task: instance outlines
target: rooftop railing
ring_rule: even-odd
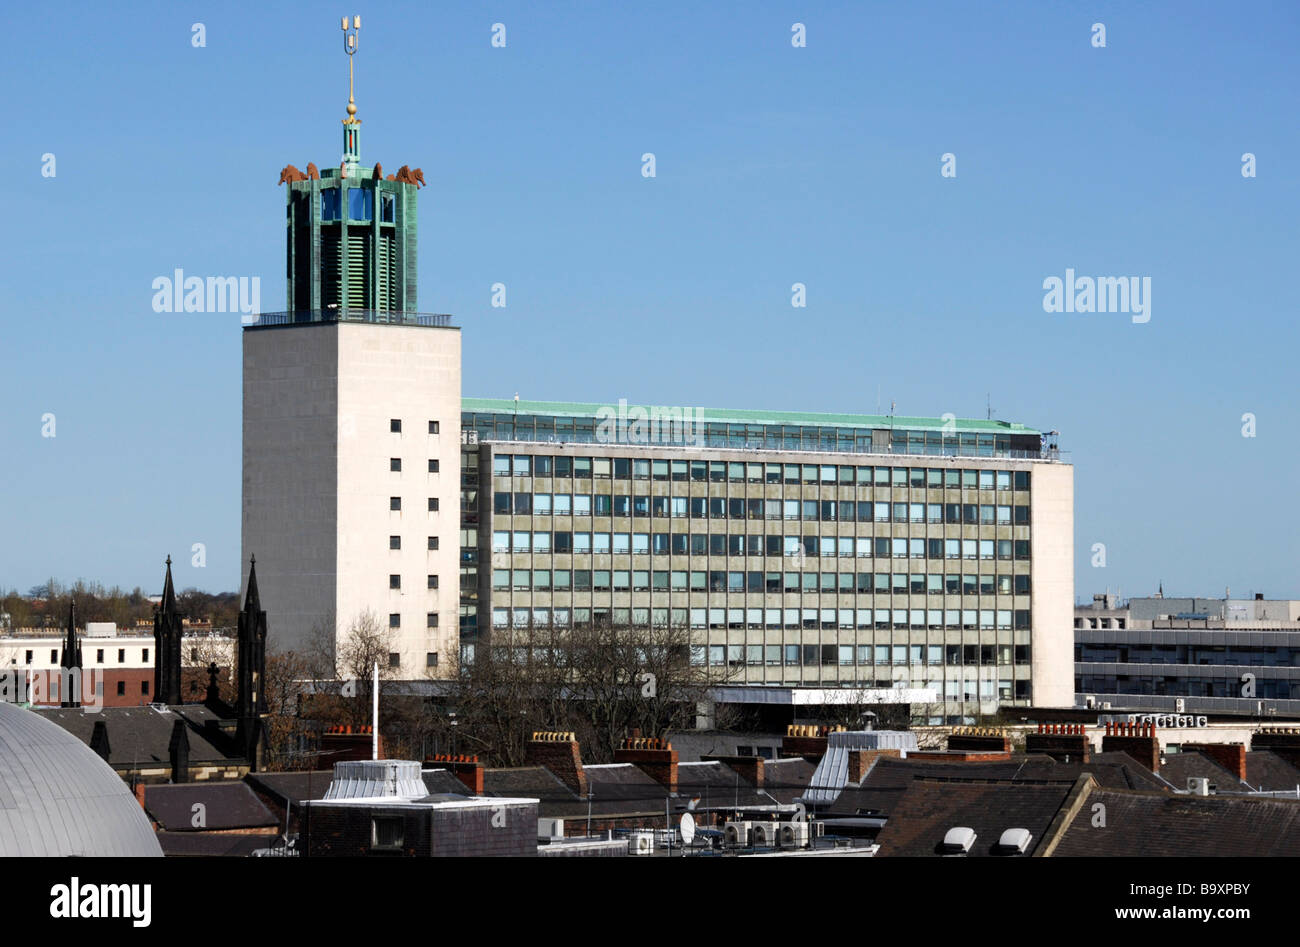
[[[703,434],[674,439],[669,438],[640,440],[632,439],[610,440],[594,433],[582,432],[563,436],[524,431],[481,433],[474,429],[467,429],[463,431],[464,443],[494,442],[499,443],[593,444],[603,446],[664,448],[668,449],[705,448],[751,451],[868,454],[891,456],[931,456],[1050,461],[1061,462],[1069,454],[1056,448],[1048,448],[1039,451],[1007,449],[983,446],[943,445],[908,445],[905,450],[866,444],[846,444],[836,440],[826,440],[813,444],[781,438],[750,438]]]
[[[255,314],[245,318],[244,327],[250,328],[317,323],[354,322],[432,327],[447,327],[451,325],[452,315],[443,314],[357,309],[335,309],[303,310]]]

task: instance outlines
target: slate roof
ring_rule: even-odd
[[[803,757],[764,761],[764,790],[783,804],[793,804],[806,790],[815,771],[815,766]]]
[[[1223,792],[1249,791],[1252,787],[1244,783],[1233,773],[1214,760],[1196,751],[1167,754],[1160,768],[1160,775],[1171,783],[1176,789],[1183,790],[1187,789],[1187,780],[1193,778],[1208,778],[1210,783]]]
[[[422,780],[430,794],[455,794],[463,796],[474,796],[468,786],[451,772],[445,769],[424,769],[421,774]]]
[[[321,799],[330,785],[333,771],[316,771],[272,772],[249,773],[245,778],[246,782],[257,791],[264,794],[276,804],[282,807],[289,803],[296,804],[304,800]]]
[[[131,707],[103,707],[96,713],[88,713],[78,708],[40,710],[41,715],[70,733],[83,743],[89,746],[96,721],[103,721],[106,725],[110,751],[109,763],[117,770],[126,770],[133,766],[154,768],[160,764],[170,765],[169,748],[173,725],[178,718],[187,722],[190,764],[242,762],[237,754],[227,752],[218,745],[225,741],[205,730],[208,724],[222,719],[202,704],[171,705],[161,713],[149,706]]]
[[[528,797],[539,799],[538,816],[545,818],[569,818],[587,814],[587,804],[548,770],[540,765],[527,767],[489,768],[484,769],[484,795],[496,797]]]
[[[875,838],[880,847],[877,856],[940,856],[940,846],[948,829],[967,826],[975,831],[976,839],[967,857],[1001,855],[995,848],[1004,830],[1016,828],[1026,829],[1033,835],[1026,855],[1031,855],[1041,844],[1049,826],[1074,786],[1074,781],[1022,782],[973,780],[915,779],[894,805],[888,821]]]
[[[278,820],[247,784],[241,781],[206,782],[149,785],[145,787],[145,808],[150,817],[164,830],[171,832],[190,832],[268,827],[277,827]],[[203,826],[194,826],[195,805],[203,805]]]
[[[1066,830],[1055,856],[1156,857],[1219,856],[1300,856],[1300,802],[1247,796],[1196,796],[1130,792],[1094,789]],[[1105,805],[1105,827],[1094,827],[1094,805]]]
[[[1124,753],[1101,753],[1094,756],[1086,766],[1077,762],[1061,763],[1045,755],[1015,755],[1007,761],[978,761],[966,762],[927,760],[915,757],[905,759],[882,757],[876,759],[859,786],[848,785],[826,812],[831,816],[888,815],[917,777],[1019,781],[1046,781],[1073,782],[1082,771],[1091,773],[1100,786],[1128,789],[1168,790],[1172,788]]]
[[[120,776],[84,744],[41,714],[0,700],[0,856],[100,856],[123,857],[162,855],[149,820]]]
[[[278,834],[234,834],[195,832],[170,832],[162,831],[156,834],[164,855],[171,857],[249,857],[257,849],[274,847],[283,842]]]
[[[678,796],[701,796],[700,808],[713,808],[737,806],[771,806],[774,802],[773,797],[755,788],[730,767],[720,761],[678,763]]]
[[[1300,784],[1300,770],[1272,751],[1260,750],[1246,753],[1247,781],[1254,789],[1266,791],[1295,791]]]

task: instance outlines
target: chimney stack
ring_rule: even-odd
[[[578,795],[584,797],[588,794],[588,784],[582,765],[579,746],[574,731],[533,732],[525,748],[525,766],[543,766]]]
[[[1045,754],[1058,761],[1088,763],[1092,753],[1092,745],[1085,726],[1081,724],[1049,724],[1039,723],[1036,733],[1026,734],[1026,753]]]
[[[1002,753],[1011,753],[1011,741],[1005,730],[985,727],[958,727],[953,730],[947,739],[947,750],[957,750]]]
[[[1245,745],[1240,743],[1222,744],[1200,743],[1185,743],[1182,747],[1184,752],[1197,752],[1211,759],[1245,782],[1247,776],[1246,751]]]
[[[701,757],[702,761],[715,761],[725,764],[756,789],[762,789],[764,785],[764,761],[762,757],[754,756],[726,755],[707,755]]]
[[[1158,772],[1160,755],[1159,742],[1154,724],[1108,723],[1102,745],[1102,752],[1124,752],[1153,772]]]
[[[678,754],[667,741],[643,738],[624,739],[622,747],[615,751],[614,759],[615,763],[632,763],[649,776],[664,786],[671,793],[677,791],[678,779]]]
[[[1267,750],[1276,754],[1292,766],[1300,768],[1300,728],[1290,727],[1270,727],[1259,730],[1252,736],[1251,747],[1253,751]]]
[[[432,764],[432,768],[447,769],[463,783],[476,795],[482,795],[484,791],[484,767],[477,756],[438,754],[426,760],[426,764]]]
[[[842,725],[834,727],[813,725],[789,725],[779,753],[783,758],[802,757],[815,765],[825,755],[828,744],[828,733],[846,731]]]

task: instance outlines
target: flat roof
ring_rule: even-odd
[[[1039,435],[1040,431],[1022,424],[997,420],[825,413],[787,412],[756,409],[724,409],[683,406],[655,406],[626,404],[621,408],[627,412],[640,411],[691,410],[694,421],[710,423],[853,427],[884,429],[930,430],[948,433],[989,433]],[[467,412],[553,416],[595,418],[599,412],[620,411],[620,404],[533,401],[491,398],[462,398],[462,411]]]

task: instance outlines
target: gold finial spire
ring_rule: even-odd
[[[361,120],[355,117],[357,110],[354,97],[354,80],[353,57],[357,51],[359,30],[361,25],[360,16],[356,15],[352,19],[352,26],[349,30],[349,18],[345,16],[342,19],[342,30],[344,34],[344,45],[345,51],[349,58],[349,101],[347,106],[348,118],[343,120],[344,125],[359,124]]]

